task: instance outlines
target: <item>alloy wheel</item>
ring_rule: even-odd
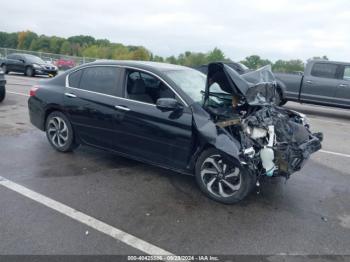
[[[202,164],[200,173],[202,181],[206,186],[207,190],[212,194],[217,197],[224,198],[230,197],[235,194],[235,192],[239,190],[241,186],[241,173],[239,168],[232,165],[232,163],[226,163],[223,158],[219,155],[212,155],[205,159]]]
[[[31,67],[27,67],[26,71],[26,75],[29,76],[33,76],[33,69]]]
[[[65,146],[68,140],[69,134],[69,133],[67,125],[64,120],[60,117],[55,116],[49,120],[47,133],[51,141],[57,148],[61,148]]]

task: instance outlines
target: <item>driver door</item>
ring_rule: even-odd
[[[140,159],[177,169],[185,169],[189,160],[192,148],[192,113],[190,109],[184,106],[180,111],[163,111],[157,108],[155,104],[158,98],[178,98],[172,90],[161,80],[157,77],[142,71],[134,70],[126,70],[125,74],[124,95],[125,99],[118,104],[119,111],[124,113],[121,123],[124,138],[122,140],[123,151]]]

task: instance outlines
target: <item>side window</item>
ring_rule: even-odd
[[[337,73],[338,65],[334,64],[324,63],[315,63],[313,66],[311,73],[312,76],[328,78],[337,78]]]
[[[15,55],[11,54],[13,55],[9,55],[8,54],[7,59],[18,60],[19,59],[18,55]]]
[[[70,87],[79,88],[80,81],[82,73],[82,70],[79,70],[74,72],[69,75],[68,82]]]
[[[115,67],[107,66],[99,66],[97,67],[90,67],[82,70],[82,75],[80,81],[79,88],[84,90],[96,92],[111,95],[116,95],[116,90],[118,82],[119,69]]]
[[[176,98],[176,97],[173,91],[161,81],[157,78],[149,74],[143,72],[132,70],[128,70],[126,78],[127,76],[126,92],[127,98],[147,103],[155,104],[159,98]]]
[[[344,71],[343,79],[349,81],[350,81],[350,66],[345,66]]]

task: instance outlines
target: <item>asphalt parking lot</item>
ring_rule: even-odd
[[[145,250],[160,250],[178,255],[193,254],[260,254],[264,255],[285,254],[315,255],[332,254],[344,255],[350,252],[350,111],[290,103],[285,106],[308,114],[313,131],[322,131],[324,135],[323,150],[314,154],[302,171],[294,175],[286,182],[282,179],[265,181],[259,190],[237,205],[223,205],[210,200],[200,193],[193,178],[123,158],[113,154],[84,146],[69,154],[62,154],[53,150],[46,139],[45,134],[31,126],[28,119],[27,100],[30,86],[38,82],[41,78],[30,78],[18,75],[8,75],[7,96],[0,106],[0,254],[145,254]],[[137,237],[129,242],[125,241],[131,236]]]

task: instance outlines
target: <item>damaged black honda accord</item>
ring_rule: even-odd
[[[209,64],[207,76],[195,70],[185,67],[161,63],[130,61],[98,61],[75,68],[49,80],[43,80],[36,86],[31,89],[28,103],[31,122],[41,130],[45,131],[49,142],[55,149],[61,152],[71,151],[83,144],[109,150],[124,156],[179,172],[194,175],[200,188],[208,197],[223,203],[235,203],[246,197],[262,177],[283,176],[287,178],[293,173],[300,170],[310,155],[321,148],[322,133],[311,133],[305,115],[274,105],[275,89],[275,79],[268,66],[255,71],[240,75],[231,68],[222,63]]]

